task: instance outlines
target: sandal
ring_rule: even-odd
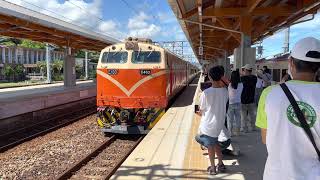
[[[207,150],[207,148],[205,146],[201,145],[201,150]]]
[[[209,166],[207,169],[207,171],[209,174],[210,175],[217,175],[218,174],[215,168],[216,167]]]
[[[226,166],[223,164],[218,164],[216,168],[216,171],[220,173],[222,173],[226,172]]]

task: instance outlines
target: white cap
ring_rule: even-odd
[[[247,64],[241,68],[248,70],[252,70],[253,68],[253,66],[249,64]]]
[[[258,71],[257,69],[257,74],[262,75],[263,73],[263,71],[259,69]]]
[[[301,61],[316,62],[320,62],[320,41],[317,39],[312,37],[308,37],[298,41],[294,46],[291,52],[291,56],[296,59],[303,60]]]

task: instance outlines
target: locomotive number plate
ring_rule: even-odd
[[[143,75],[150,75],[151,74],[151,70],[140,70],[140,74]]]
[[[108,75],[116,75],[118,72],[118,70],[114,69],[109,69],[108,71]]]

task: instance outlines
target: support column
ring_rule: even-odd
[[[30,58],[31,64],[36,64],[34,61],[34,50],[31,50],[30,54]]]
[[[18,64],[19,63],[18,60],[18,52],[16,47],[12,50],[14,50],[14,63]]]
[[[56,52],[53,51],[53,60],[56,60]]]
[[[48,43],[46,45],[46,59],[47,73],[47,83],[52,83],[51,76],[50,60],[50,51]]]
[[[12,63],[12,51],[11,47],[8,47],[8,62],[11,63]]]
[[[230,59],[231,58],[226,58],[224,62],[225,62],[225,76],[228,78],[232,77],[231,76],[230,60]]]
[[[36,51],[36,62],[40,61],[39,60],[39,53],[40,52]]]
[[[239,69],[246,64],[249,64],[254,65],[256,60],[255,53],[252,52],[255,51],[255,48],[251,48],[251,42],[252,22],[252,17],[250,16],[240,16],[240,31],[242,32],[241,37],[241,42],[240,47],[235,49],[234,52],[234,69]]]
[[[64,75],[64,86],[67,87],[72,87],[76,86],[76,80],[75,63],[75,58],[73,52],[71,52],[71,48],[67,46],[64,61],[64,67],[63,71]]]
[[[42,49],[39,53],[40,58],[39,56],[40,60],[40,61],[44,61],[45,60]]]
[[[25,48],[22,48],[21,60],[21,64],[25,64]]]
[[[26,64],[31,64],[29,61],[29,49],[26,49]]]
[[[89,52],[85,51],[85,79],[88,79],[88,53]]]
[[[6,53],[5,49],[7,48],[3,47],[2,48],[2,63],[4,64],[6,61],[6,57],[5,53]]]

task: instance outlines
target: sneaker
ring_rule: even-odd
[[[218,173],[222,173],[226,172],[226,168],[224,164],[219,164],[221,165],[217,165],[216,170]]]
[[[215,167],[209,166],[207,169],[208,174],[211,175],[217,175],[217,171],[216,171]]]
[[[240,150],[234,150],[231,152],[233,154],[231,155],[238,156],[240,155]]]

